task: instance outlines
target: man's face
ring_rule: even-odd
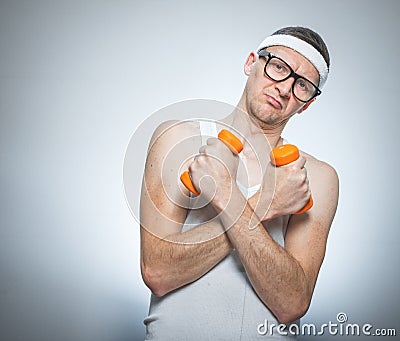
[[[246,108],[250,115],[254,117],[261,125],[275,126],[279,126],[286,123],[288,119],[296,113],[305,110],[309,104],[300,101],[292,94],[292,86],[295,79],[291,77],[284,81],[280,82],[274,81],[264,74],[264,67],[266,63],[266,59],[257,55],[250,54],[246,62],[245,69],[245,73],[249,77],[247,82],[245,91],[246,97]],[[319,74],[315,67],[303,56],[297,52],[289,48],[281,46],[273,46],[266,49],[271,53],[287,62],[294,72],[316,84],[319,84]]]

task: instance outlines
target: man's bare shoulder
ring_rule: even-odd
[[[151,175],[154,179],[158,177],[161,182],[161,173],[165,183],[176,182],[175,178],[185,170],[190,164],[198,153],[199,148],[201,144],[201,137],[199,129],[199,122],[193,121],[184,121],[170,120],[162,123],[156,128],[149,144],[145,169],[147,174]]]
[[[301,150],[301,154],[305,157],[306,161],[305,166],[310,177],[311,178],[317,178],[322,179],[326,181],[338,182],[338,175],[334,167],[328,163],[320,160],[313,156]]]
[[[201,142],[201,137],[199,133],[199,123],[194,121],[182,121],[171,120],[161,123],[154,131],[148,149],[144,174],[145,184],[146,191],[141,191],[151,198],[151,202],[158,207],[170,207],[163,214],[172,214],[177,207],[187,207],[187,191],[179,179],[180,174],[187,169],[192,160],[198,153],[199,145]],[[164,191],[159,191],[161,187]]]
[[[162,149],[167,149],[185,139],[192,138],[199,136],[199,123],[195,121],[189,121],[169,120],[164,122],[163,122],[157,127],[153,133],[149,146],[149,150],[153,148]]]
[[[318,217],[317,221],[321,222],[321,219],[327,221],[327,226],[330,226],[337,207],[339,194],[339,179],[336,170],[328,163],[320,160],[309,154],[301,152],[306,159],[305,167],[307,171],[307,174],[311,191],[314,201],[313,214]]]

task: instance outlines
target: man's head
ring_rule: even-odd
[[[315,99],[321,92],[320,90],[326,82],[329,70],[330,60],[327,48],[321,37],[311,29],[300,27],[286,27],[275,32],[261,43],[255,52],[250,53],[246,61],[244,71],[248,77],[243,98],[246,111],[259,121],[268,125],[284,125],[293,114],[303,112]]]
[[[321,37],[315,32],[310,29],[302,27],[286,27],[275,32],[270,36],[263,40],[257,49],[257,52],[271,46],[286,46],[300,53],[306,58],[315,66],[319,73],[320,79],[317,85],[322,88],[327,79],[330,63],[329,53],[327,47]]]

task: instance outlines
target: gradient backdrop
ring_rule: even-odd
[[[332,58],[331,74],[323,94],[311,108],[288,124],[285,136],[306,151],[335,166],[341,181],[339,208],[331,232],[326,255],[310,309],[303,321],[318,323],[336,322],[336,314],[344,311],[352,323],[371,323],[377,328],[396,328],[400,333],[399,264],[400,211],[399,206],[399,62],[400,48],[398,43],[400,2],[396,1],[201,1],[60,1],[0,0],[0,132],[1,188],[0,224],[0,340],[142,340],[144,335],[143,319],[147,313],[149,294],[140,277],[138,226],[125,201],[122,177],[124,154],[131,135],[149,115],[161,108],[183,99],[206,98],[236,104],[246,80],[242,70],[245,57],[266,36],[282,26],[303,25],[315,29],[326,39]]]

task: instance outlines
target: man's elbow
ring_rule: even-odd
[[[275,314],[278,321],[283,324],[289,324],[299,319],[305,315],[308,310],[310,305],[309,300],[303,299],[299,299],[296,303],[292,303],[288,308],[284,309],[283,309]]]
[[[141,269],[142,278],[146,286],[151,290],[152,294],[156,296],[157,297],[161,297],[167,294],[170,290],[167,289],[166,281],[165,280],[166,276],[160,271],[152,268],[148,266],[142,264]]]

